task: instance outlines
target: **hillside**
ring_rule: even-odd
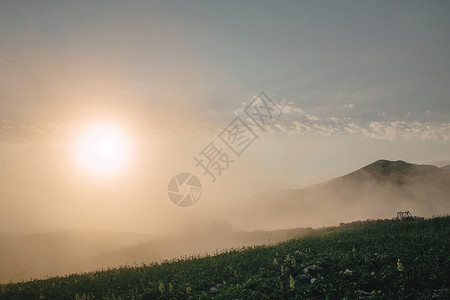
[[[206,252],[211,253],[228,248],[274,243],[310,234],[314,231],[310,228],[303,228],[269,231],[243,232],[245,231],[235,232],[223,222],[216,221],[198,226],[207,229],[195,230],[191,227],[181,234],[176,234],[157,238],[144,234],[106,231],[82,230],[23,235],[19,234],[0,234],[0,283],[16,282],[33,278],[42,278],[70,273],[90,271],[95,269],[132,264],[139,264]]]
[[[106,270],[90,273],[0,286],[0,299],[213,299],[404,299],[446,299],[450,298],[449,283],[449,262],[450,241],[447,236],[450,229],[450,216],[431,219],[390,223],[349,230],[345,230],[298,239],[272,246],[262,246],[232,251],[202,258],[196,257],[146,266]]]
[[[298,237],[310,235],[315,231],[311,228],[301,228],[267,231],[261,231],[249,232],[241,231],[235,232],[228,228],[217,229],[217,228],[178,235],[173,235],[157,239],[153,241],[104,253],[94,258],[94,261],[105,266],[116,266],[137,263],[156,261],[190,255],[196,254],[213,253],[227,249],[253,245],[272,244]]]
[[[261,229],[269,230],[277,228],[303,227],[308,226],[317,227],[326,225],[330,226],[353,220],[357,218],[364,219],[389,218],[397,211],[409,210],[416,215],[428,216],[450,212],[450,171],[430,165],[418,165],[400,161],[379,160],[351,173],[308,188],[261,193],[245,201],[237,202],[227,213],[227,217],[236,228]]]

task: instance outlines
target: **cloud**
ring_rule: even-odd
[[[17,123],[6,120],[2,120],[0,123],[0,144],[46,144],[51,143],[51,144],[67,142],[73,133],[72,129],[58,125],[54,123],[38,124]]]
[[[427,141],[435,140],[450,141],[450,122],[424,122],[413,120],[387,120],[383,121],[365,120],[350,117],[332,116],[328,117],[318,116],[313,112],[315,108],[310,109],[297,106],[292,102],[284,100],[280,102],[283,112],[281,116],[274,117],[267,125],[267,131],[287,135],[319,135],[328,137],[338,135],[353,135],[378,140],[404,140]],[[64,144],[71,141],[76,132],[74,128],[53,123],[37,124],[16,123],[3,119],[0,123],[0,144],[10,143],[25,144]],[[215,136],[227,123],[220,124],[216,122],[199,122],[185,120],[156,129],[148,126],[133,129],[132,135],[139,138],[151,137],[165,139],[171,136],[185,137],[191,137],[198,134]],[[233,111],[235,115],[240,117],[257,130],[251,119],[246,116],[243,109],[247,104],[242,102],[242,106]],[[414,116],[410,113],[408,117]]]
[[[0,120],[0,145],[13,145],[17,146],[44,145],[56,146],[71,145],[76,139],[86,128],[89,123],[84,124],[76,123],[73,125],[64,125],[51,122],[48,123],[34,124],[22,122],[15,122],[7,120]],[[138,125],[124,124],[123,129],[127,132],[127,136],[135,141],[151,140],[151,142],[169,140],[189,140],[196,136],[204,136],[206,135],[213,136],[219,132],[226,124],[219,124],[208,122],[191,121],[183,119],[178,122],[167,122],[158,127],[153,126],[153,124],[148,124],[142,123]],[[120,127],[121,123],[116,125]]]
[[[272,132],[278,132],[290,135],[315,135],[330,136],[342,134],[356,135],[372,139],[383,140],[409,140],[424,141],[437,140],[450,141],[450,123],[440,123],[413,121],[397,120],[378,121],[357,119],[350,117],[344,117],[332,116],[328,117],[318,116],[312,113],[306,108],[296,107],[292,102],[286,101],[279,102],[283,108],[283,115],[272,120],[267,124]],[[247,119],[247,123],[252,124],[251,119]],[[346,107],[354,107],[353,105]],[[235,112],[240,112],[240,109]]]

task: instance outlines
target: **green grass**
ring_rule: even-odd
[[[48,299],[251,299],[357,299],[364,296],[368,299],[449,299],[450,241],[450,216],[430,219],[384,224],[334,232],[284,242],[274,246],[263,246],[241,249],[206,257],[192,257],[140,267],[127,267],[96,272],[0,286],[0,299],[38,299],[41,295]],[[304,268],[312,265],[322,266],[326,271],[310,274],[316,279],[312,281],[304,275]],[[372,294],[366,296],[362,291]]]

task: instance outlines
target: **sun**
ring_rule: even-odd
[[[89,128],[80,134],[76,142],[76,152],[78,157],[78,161],[82,168],[88,171],[94,175],[106,175],[115,173],[124,168],[129,158],[129,140],[124,132],[120,128],[109,125],[97,125]]]

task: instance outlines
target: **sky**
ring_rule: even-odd
[[[446,1],[103,1],[0,1],[0,230],[38,232],[84,227],[145,232],[150,232],[208,214],[216,207],[267,190],[305,187],[348,173],[381,158],[419,163],[449,160],[450,132],[450,3]],[[81,167],[77,141],[98,124],[109,124],[121,132],[127,141],[127,158],[121,169],[100,175]],[[203,193],[198,203],[188,208],[177,207],[168,200],[167,186],[173,176],[183,172],[193,173],[202,181]],[[237,157],[220,141],[219,134],[238,116],[249,124],[258,138]],[[234,161],[214,183],[193,161],[212,140]],[[262,90],[281,110],[263,130],[251,122],[244,109]]]

